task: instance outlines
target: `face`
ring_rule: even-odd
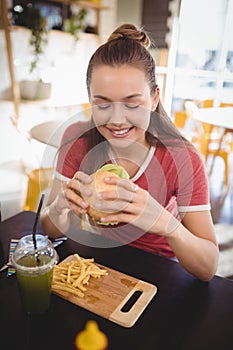
[[[146,80],[144,72],[137,68],[126,65],[118,67],[112,67],[104,65],[94,69],[90,87],[90,102],[92,106],[92,111],[93,119],[99,132],[114,147],[125,147],[133,142],[137,142],[141,144],[146,145],[145,133],[149,125],[150,119],[150,113],[156,109],[159,99],[159,90],[157,89],[155,95],[151,97],[150,88]]]

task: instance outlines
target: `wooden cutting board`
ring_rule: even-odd
[[[76,305],[84,308],[94,313],[120,325],[124,327],[132,327],[135,323],[146,307],[157,292],[157,287],[151,284],[107,267],[99,264],[95,262],[96,265],[108,271],[108,275],[96,279],[94,278],[90,278],[85,295],[83,298],[77,296],[70,292],[55,290],[52,288],[53,293],[63,298]],[[75,260],[74,256],[71,255],[62,261],[67,261]]]

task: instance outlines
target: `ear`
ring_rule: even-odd
[[[156,89],[152,102],[152,106],[151,110],[154,112],[156,109],[159,101],[160,95],[160,90],[158,86],[157,85]]]

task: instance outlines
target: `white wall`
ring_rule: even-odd
[[[83,103],[88,101],[85,84],[85,80],[87,65],[90,57],[100,43],[98,37],[92,34],[81,33],[79,40],[75,43],[74,38],[71,34],[53,30],[49,32],[48,43],[45,49],[40,71],[45,78],[51,78],[52,84],[52,97],[54,104],[68,104]],[[29,78],[30,63],[32,59],[31,48],[29,45],[30,31],[23,27],[14,27],[11,33],[11,41],[13,52],[14,67],[16,80],[19,81]],[[10,80],[6,50],[6,44],[3,30],[0,30],[0,93],[10,86]]]

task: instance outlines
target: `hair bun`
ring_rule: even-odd
[[[116,39],[126,38],[137,41],[139,43],[146,48],[149,48],[151,44],[151,41],[149,37],[145,31],[139,29],[135,26],[131,24],[124,24],[120,26],[109,36],[109,37],[107,41],[109,42]]]

